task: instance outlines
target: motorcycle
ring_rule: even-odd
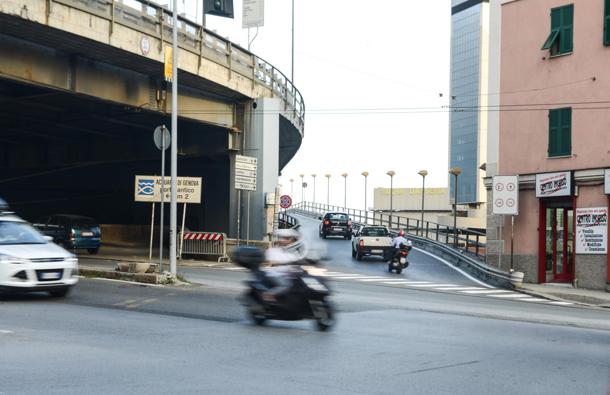
[[[393,256],[388,264],[388,270],[390,273],[394,270],[397,274],[401,274],[402,270],[406,269],[410,265],[407,258],[412,247],[411,242],[406,243],[401,244],[399,250]]]
[[[288,265],[283,265],[279,275],[272,276],[260,267],[265,259],[265,252],[259,248],[242,246],[234,250],[232,254],[232,260],[238,264],[250,270],[253,278],[246,282],[248,289],[242,297],[242,302],[245,306],[250,317],[256,325],[262,325],[269,319],[290,321],[306,319],[314,319],[319,330],[326,331],[334,325],[335,319],[335,313],[334,308],[329,299],[331,292],[325,278],[315,274],[320,269],[308,264],[312,262],[303,261]]]

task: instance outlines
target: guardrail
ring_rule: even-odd
[[[463,228],[444,225],[429,221],[422,221],[418,218],[412,218],[401,216],[396,213],[391,214],[383,212],[359,210],[317,203],[302,202],[296,204],[293,209],[315,213],[320,216],[329,211],[336,211],[348,213],[353,222],[359,225],[363,224],[387,226],[390,229],[403,229],[407,234],[421,237],[441,243],[454,246],[456,248],[474,256],[478,259],[484,260],[486,251],[486,237],[485,233]]]
[[[226,234],[213,232],[186,232],[181,235],[181,240],[179,254],[179,258],[182,259],[183,254],[188,255],[209,255],[218,256],[218,262],[227,261],[229,258],[227,254],[227,239]]]
[[[284,212],[280,212],[278,215],[279,224],[279,228],[284,229],[289,228],[293,228],[299,225],[299,223],[298,219]]]
[[[245,49],[181,15],[178,15],[178,44],[181,49],[191,52],[199,56],[199,63],[204,58],[227,67],[229,71],[229,79],[232,73],[237,73],[255,83],[262,85],[284,100],[284,111],[290,111],[302,132],[304,124],[305,104],[299,91],[285,75],[268,62]],[[147,0],[46,0],[47,18],[50,14],[51,3],[57,3],[95,15],[108,21],[109,36],[113,31],[116,23],[160,39],[161,46],[165,42],[169,43],[172,36],[173,12],[165,7]]]

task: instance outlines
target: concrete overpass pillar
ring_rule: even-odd
[[[243,124],[242,155],[256,157],[258,161],[257,184],[257,190],[250,193],[250,207],[248,211],[248,200],[246,191],[241,192],[241,234],[240,239],[246,239],[247,229],[249,225],[249,237],[253,240],[267,240],[273,229],[274,213],[273,205],[266,206],[266,195],[275,193],[278,181],[279,167],[280,100],[272,98],[262,98],[252,101],[245,109],[244,120]],[[231,158],[231,195],[232,207],[237,207],[238,194],[234,187],[234,154]],[[231,233],[233,237],[237,234],[237,209],[231,209]]]

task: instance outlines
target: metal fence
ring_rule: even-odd
[[[391,213],[376,211],[367,211],[336,206],[317,203],[305,202],[301,202],[293,206],[293,210],[311,214],[315,217],[323,216],[326,212],[333,211],[343,212],[348,214],[356,226],[369,225],[375,225],[386,226],[390,229],[394,230],[403,229],[406,233],[452,246],[462,251],[469,253],[478,258],[484,259],[486,254],[486,233],[469,229],[450,226],[428,221],[422,221],[418,218],[412,218],[401,216],[400,213]]]
[[[218,256],[218,262],[224,261],[228,261],[227,248],[227,239],[226,234],[222,233],[208,232],[186,232],[182,234],[179,253],[180,260],[183,255],[203,255]]]
[[[299,222],[296,218],[284,212],[280,212],[278,215],[279,223],[279,228],[284,229],[289,228],[293,228],[297,226]]]

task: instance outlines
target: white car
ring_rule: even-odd
[[[359,229],[352,240],[352,257],[359,261],[361,261],[364,256],[379,256],[386,259],[388,254],[391,252],[392,239],[387,228],[384,226],[364,226]]]
[[[0,198],[0,292],[32,292],[45,291],[56,297],[64,297],[77,282],[78,261],[74,255],[53,243],[25,221],[13,214],[3,211],[3,202]]]

